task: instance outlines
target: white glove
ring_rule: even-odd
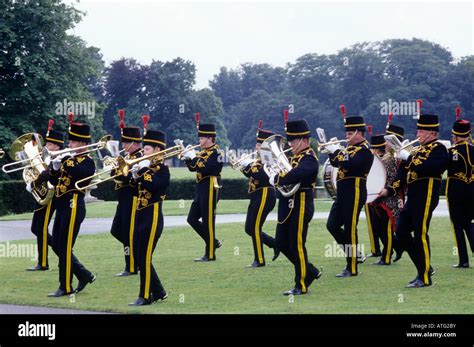
[[[405,161],[407,160],[410,155],[410,152],[407,150],[404,149],[400,150],[400,151],[396,153],[396,157]]]
[[[181,159],[184,160],[191,160],[195,158],[196,156],[196,154],[194,150],[188,150],[193,146],[189,145],[185,148],[185,149],[184,153],[181,155]]]
[[[58,171],[61,168],[62,164],[62,158],[63,157],[59,156],[55,158],[52,162],[53,169],[54,171]]]
[[[339,149],[343,148],[339,145],[341,144],[331,144],[324,147],[331,153],[333,153]],[[329,142],[333,142],[338,141],[337,137],[334,137],[330,139]]]
[[[138,179],[138,172],[140,169],[140,168],[139,164],[134,164],[136,165],[133,165],[130,171],[132,174],[133,179],[136,180]]]
[[[253,163],[254,159],[253,161],[252,158],[246,158],[242,160],[241,159],[240,163],[243,167],[244,168],[245,168],[252,163]]]
[[[275,186],[275,181],[278,175],[274,175],[269,177],[269,181],[270,185]]]
[[[146,168],[144,167],[149,167],[151,163],[150,160],[144,160],[142,161],[141,161],[137,164],[139,168],[138,171],[141,169]]]
[[[33,189],[32,187],[32,183],[30,182],[26,184],[26,190],[30,193],[31,193]]]

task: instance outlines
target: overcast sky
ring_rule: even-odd
[[[87,13],[83,21],[75,28],[74,33],[80,36],[89,44],[100,48],[107,64],[122,57],[132,57],[148,65],[152,59],[167,61],[179,56],[195,63],[197,70],[197,88],[206,87],[221,66],[235,67],[244,62],[267,63],[281,67],[306,53],[332,54],[357,42],[382,40],[392,38],[421,38],[436,42],[449,49],[456,58],[473,54],[474,23],[474,7],[472,2],[359,2],[355,1],[331,3],[310,1],[296,2],[245,1],[232,3],[195,1],[191,2],[82,0],[74,5]]]

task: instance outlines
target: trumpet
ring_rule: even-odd
[[[340,139],[342,140],[336,140],[323,143],[318,142],[318,151],[322,153],[329,153],[329,151],[324,147],[331,145],[346,144],[348,141],[344,139]]]
[[[44,147],[33,156],[30,158],[19,160],[5,165],[1,168],[7,174],[31,168],[36,165],[31,161],[34,159],[40,159],[46,163],[48,163],[58,157],[65,154],[69,154],[73,156],[79,151],[85,149],[90,149],[79,154],[87,154],[93,152],[98,151],[102,149],[106,146],[107,142],[112,139],[112,135],[106,135],[99,140],[101,141],[91,144],[75,148],[69,148],[62,150],[55,151],[51,151]],[[21,152],[16,150],[16,157],[21,156]],[[21,164],[28,163],[26,166]],[[14,166],[20,165],[18,168]]]
[[[5,156],[5,152],[1,147],[0,149],[0,159],[1,159]]]
[[[75,186],[78,190],[82,191],[97,185],[114,179],[120,176],[127,176],[131,170],[130,169],[135,165],[145,160],[163,160],[184,153],[184,147],[181,140],[174,140],[179,141],[177,145],[155,153],[131,160],[121,156],[115,157],[115,164],[108,169],[94,174],[94,175],[87,177],[76,182]],[[96,180],[85,186],[81,187],[81,183],[88,181],[105,174],[113,172],[114,170],[117,173],[108,177]],[[199,144],[187,149],[186,151],[199,147]]]
[[[228,153],[229,162],[232,168],[236,170],[237,169],[242,170],[245,168],[242,164],[242,161],[249,159],[254,156],[258,154],[258,151],[250,152],[252,153],[242,155],[238,160],[236,154],[237,153],[233,150],[229,150]],[[251,163],[253,163],[258,158],[254,158]]]

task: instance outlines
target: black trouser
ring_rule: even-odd
[[[134,239],[136,211],[137,205],[137,196],[131,196],[126,198],[120,198],[117,206],[111,229],[111,234],[119,241],[123,244],[125,260],[125,270],[133,273],[137,273],[137,265],[135,259],[135,252],[133,240]]]
[[[350,178],[338,181],[337,190],[337,197],[331,208],[326,227],[338,244],[342,246],[346,254],[346,270],[350,271],[352,275],[357,275],[358,271],[358,266],[357,261],[360,255],[358,248],[358,241],[357,228],[360,212],[366,201],[367,195],[366,184],[366,180],[359,178]]]
[[[471,251],[474,252],[474,230],[471,222],[474,208],[474,193],[467,183],[460,180],[448,177],[446,185],[446,196],[453,230],[455,242],[457,248],[460,264],[469,263],[469,260],[465,236],[465,234],[469,243]]]
[[[139,298],[149,299],[151,294],[158,296],[162,296],[164,289],[152,263],[153,252],[162,233],[164,225],[162,211],[162,203],[157,202],[137,211],[136,218],[136,224],[135,241],[137,254],[136,257],[140,274],[140,287]]]
[[[366,212],[367,222],[369,230],[372,229],[374,235],[378,236],[382,242],[383,246],[383,249],[381,253],[381,260],[387,264],[391,264],[391,259],[393,252],[394,246],[396,242],[395,234],[396,226],[395,221],[391,218],[386,210],[380,205],[375,204],[366,204]],[[367,209],[369,211],[367,214]],[[380,249],[378,251],[380,254]]]
[[[277,226],[275,239],[277,248],[283,253],[294,266],[295,274],[295,288],[299,288],[302,292],[306,293],[308,289],[308,285],[319,274],[319,270],[312,264],[308,260],[305,244],[308,230],[308,226],[313,217],[314,211],[314,203],[312,190],[301,190],[296,193],[290,198],[279,198],[279,221]],[[284,219],[280,220],[281,210],[290,211]]]
[[[262,228],[268,215],[273,209],[276,203],[276,195],[273,187],[264,187],[250,194],[250,203],[248,207],[245,228],[245,232],[252,237],[252,240],[254,252],[254,260],[260,264],[265,264],[265,259],[264,255],[263,244],[270,248],[275,248],[275,239],[262,231]]]
[[[32,233],[37,237],[38,261],[38,266],[45,267],[49,267],[48,258],[48,245],[52,246],[52,236],[48,232],[48,228],[53,214],[56,208],[54,198],[49,201],[47,205],[35,210],[33,216],[32,220],[31,229]]]
[[[371,254],[381,254],[379,239],[381,239],[381,235],[379,233],[380,222],[377,217],[379,217],[376,212],[374,204],[366,204],[364,205],[366,217],[370,243],[371,249]]]
[[[79,196],[76,192],[75,194],[69,194],[68,198],[62,197],[57,203],[56,215],[52,234],[53,242],[52,247],[54,252],[58,255],[59,261],[59,275],[60,289],[65,290],[68,294],[72,292],[72,274],[76,275],[79,281],[90,281],[94,275],[90,271],[85,268],[73,254],[73,247],[80,229],[80,226],[85,217],[86,213],[85,205],[83,195]]]
[[[216,177],[211,176],[206,178],[205,178],[197,184],[197,188],[195,198],[192,203],[188,214],[187,221],[198,234],[205,242],[205,255],[210,259],[215,259],[215,252],[217,241],[215,234],[215,211],[217,203],[219,199],[219,189],[214,187],[214,183]]]
[[[418,278],[423,281],[425,285],[431,284],[430,265],[430,261],[431,255],[428,232],[432,214],[439,201],[439,195],[440,181],[432,178],[422,179],[408,185],[407,202],[402,210],[398,221],[396,234],[401,248],[406,250],[417,269]]]

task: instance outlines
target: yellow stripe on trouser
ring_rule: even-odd
[[[154,240],[156,233],[158,223],[159,215],[159,203],[155,203],[153,207],[154,208],[153,213],[153,219],[148,243],[146,256],[145,273],[145,279],[144,296],[145,300],[149,298],[150,290],[151,264],[151,260]]]
[[[387,246],[385,263],[387,263],[387,264],[391,262],[392,244],[392,222],[389,217],[388,221],[387,230]]]
[[[47,260],[48,230],[48,224],[51,210],[52,202],[53,201],[50,201],[47,206],[43,226],[43,241],[41,247],[42,245],[42,253],[41,266],[46,268],[47,264]]]
[[[358,176],[355,180],[355,189],[354,206],[352,218],[351,229],[351,261],[352,259],[351,268],[351,273],[354,274],[356,273],[356,264],[357,260],[356,245],[356,227],[358,207],[359,203],[360,191],[360,179]]]
[[[72,244],[75,222],[76,218],[77,206],[77,201],[78,195],[74,193],[73,198],[71,216],[70,218],[68,234],[66,253],[66,292],[68,293],[72,292],[71,287],[71,277],[72,273],[71,268],[72,248]]]
[[[371,220],[371,217],[368,204],[365,204],[366,219],[367,221],[369,236],[371,248],[371,253],[374,254],[376,253],[375,246],[373,231]]]
[[[451,227],[453,234],[456,246],[457,249],[459,250],[458,242],[454,226],[452,219],[452,217],[450,214],[450,221]],[[446,188],[445,192],[446,200],[448,207],[448,211],[449,209],[449,192],[448,194],[449,188],[450,177],[448,177],[446,183]]]
[[[208,214],[208,218],[209,240],[209,258],[212,259],[214,258],[214,236],[213,215],[214,217],[213,209],[214,181],[214,177],[211,176],[209,180],[210,183],[209,188],[209,199]]]
[[[429,180],[426,204],[425,209],[423,220],[422,229],[422,235],[421,235],[424,253],[425,259],[425,269],[423,279],[424,277],[424,284],[429,284],[428,276],[430,267],[430,257],[428,245],[426,237],[427,235],[427,221],[429,213],[431,201],[433,186],[433,178],[430,178]]]
[[[130,221],[129,238],[129,246],[130,266],[130,272],[133,273],[135,272],[133,247],[134,229],[135,224],[135,220],[137,205],[138,198],[137,197],[133,197],[133,201],[131,215]]]
[[[304,256],[302,235],[303,231],[304,216],[305,208],[305,192],[300,192],[300,208],[298,224],[297,237],[297,245],[300,262],[301,271],[300,282],[302,291],[305,292],[307,291],[305,284],[306,268],[305,258]]]
[[[263,265],[264,259],[263,261],[262,246],[260,236],[260,225],[261,219],[266,202],[267,197],[268,187],[264,187],[266,188],[263,188],[262,197],[257,216],[255,226],[255,233],[257,252],[258,258],[258,262]]]

